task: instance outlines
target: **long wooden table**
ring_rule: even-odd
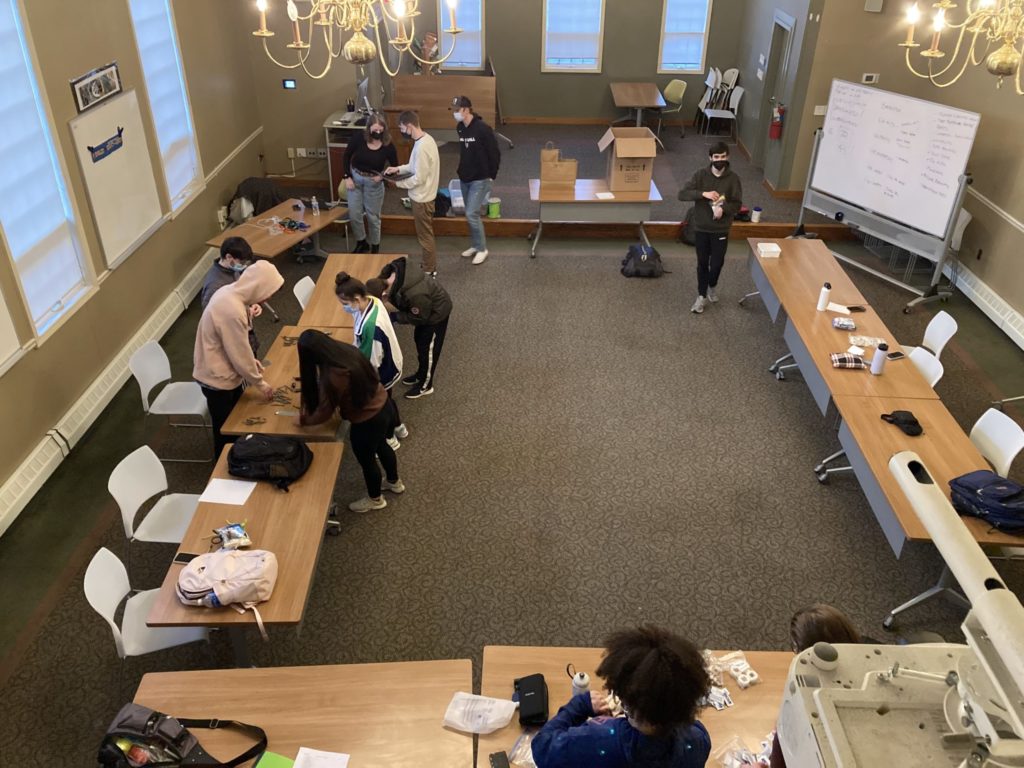
[[[335,278],[339,272],[344,271],[363,282],[378,276],[382,267],[404,254],[332,254],[327,258],[316,284],[314,291],[300,319],[299,325],[305,327],[332,328],[353,328],[353,317],[344,311],[335,293]]]
[[[292,207],[300,202],[296,199],[290,199],[285,202],[253,217],[248,221],[230,229],[221,232],[206,242],[208,246],[219,248],[227,238],[235,236],[243,237],[250,245],[254,255],[266,258],[273,258],[297,245],[307,238],[313,238],[314,247],[318,255],[325,256],[319,245],[319,232],[337,220],[346,217],[348,212],[346,207],[340,206],[330,209],[321,208],[320,214],[315,217],[307,207],[301,215]],[[273,227],[270,223],[270,219],[275,216],[281,220],[289,218],[308,224],[310,229],[302,231]]]
[[[549,712],[552,716],[571,696],[571,682],[566,673],[567,664],[572,663],[578,671],[584,671],[591,675],[591,690],[600,690],[602,683],[595,673],[603,653],[601,648],[486,646],[484,650],[481,689],[481,695],[509,699],[513,693],[513,679],[535,673],[543,673],[549,689]],[[760,683],[743,691],[728,677],[725,683],[736,705],[720,712],[710,708],[701,713],[700,719],[710,732],[713,748],[737,734],[751,748],[755,749],[774,727],[779,711],[784,686],[794,654],[786,652],[745,652],[747,660],[762,678]],[[487,755],[499,751],[509,751],[522,732],[516,715],[509,725],[491,734],[480,736],[478,744],[478,768],[487,768]]]
[[[617,107],[636,111],[636,126],[641,128],[644,109],[661,109],[666,107],[666,102],[656,84],[651,82],[612,82],[610,86],[614,102]]]
[[[471,768],[473,760],[473,736],[446,729],[441,725],[448,704],[456,691],[472,691],[472,668],[470,660],[389,663],[152,673],[144,675],[134,702],[180,717],[232,719],[260,726],[267,732],[269,750],[293,759],[301,746],[350,754],[352,768],[420,768],[424,766]],[[253,743],[230,729],[195,731],[204,748],[220,760],[230,759]]]
[[[334,441],[341,423],[340,418],[336,415],[323,424],[312,427],[300,427],[295,425],[293,415],[287,412],[300,409],[300,395],[297,391],[290,394],[291,406],[266,401],[258,389],[249,386],[233,409],[221,430],[223,434],[236,435],[255,433],[279,436],[297,437],[307,441]],[[309,329],[304,326],[284,326],[264,358],[264,380],[273,388],[290,387],[299,378],[298,350],[295,341],[302,332]],[[349,343],[353,342],[353,328],[324,327],[313,329],[323,331],[337,340]]]

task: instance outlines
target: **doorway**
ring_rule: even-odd
[[[782,163],[782,142],[768,140],[768,131],[773,111],[776,105],[783,102],[783,95],[787,89],[789,77],[789,62],[796,23],[795,18],[777,9],[774,14],[771,39],[765,73],[765,85],[763,90],[758,123],[759,129],[752,158],[753,165],[763,168],[765,178],[776,187]]]

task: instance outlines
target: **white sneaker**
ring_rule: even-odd
[[[718,303],[719,299],[715,288],[709,286],[708,290],[707,301],[713,303]]]
[[[472,264],[477,265],[482,264],[488,257],[489,252],[487,249],[477,252],[472,261]]]
[[[396,436],[391,438],[387,438],[386,441],[387,445],[394,451],[397,451],[401,446],[400,440]]]
[[[401,494],[405,492],[405,486],[401,478],[394,483],[390,483],[386,478],[382,480],[382,489],[397,494]]]
[[[461,255],[464,258],[468,258],[473,256],[477,253],[477,249],[470,247],[462,252]]]
[[[396,438],[402,439],[406,439],[409,434],[407,427],[403,423],[395,427],[394,434]]]
[[[704,297],[698,296],[695,302],[691,308],[692,313],[700,314],[704,311],[707,301]]]
[[[386,500],[382,496],[376,499],[373,499],[367,496],[349,504],[350,511],[358,513],[362,513],[384,509],[387,505]]]

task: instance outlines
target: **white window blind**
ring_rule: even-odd
[[[543,48],[542,71],[601,72],[604,5],[604,0],[545,0],[545,22]]]
[[[168,0],[128,0],[146,85],[146,89],[158,139],[164,172],[172,209],[176,210],[203,187],[203,181],[173,19]]]
[[[84,294],[87,284],[80,245],[76,236],[71,206],[25,36],[16,0],[0,0],[0,123],[0,224],[37,333],[42,334]]]
[[[658,71],[662,73],[703,72],[704,68],[707,36],[710,21],[712,0],[664,0],[662,36]]]
[[[463,31],[455,37],[455,48],[450,58],[442,65],[444,69],[465,69],[480,70],[484,68],[483,0],[458,0],[456,20],[458,27]],[[438,0],[438,18],[440,31],[440,47],[439,56],[443,56],[452,47],[452,36],[446,34],[444,30],[451,27],[448,0]]]

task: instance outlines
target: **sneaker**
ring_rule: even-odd
[[[356,245],[352,252],[357,254],[369,252],[370,246],[368,242],[364,240],[359,240]]]
[[[473,256],[477,253],[477,249],[470,247],[462,252],[461,255],[464,258],[468,258]]]
[[[382,489],[395,494],[401,494],[405,492],[405,486],[402,480],[398,479],[395,483],[388,482],[386,478],[382,480]]]
[[[419,384],[420,380],[417,375],[413,375],[407,376],[401,380],[402,384],[409,386],[415,386]]]
[[[402,439],[406,439],[409,434],[408,428],[402,423],[395,427],[394,434],[396,438]]]
[[[387,505],[387,501],[382,496],[374,499],[367,496],[349,504],[350,511],[358,513],[362,513],[384,509]]]
[[[386,438],[387,445],[394,451],[398,451],[401,446],[401,443],[397,437]]]
[[[423,396],[433,394],[433,386],[422,387],[421,385],[417,385],[406,392],[404,396],[407,399],[417,399]]]
[[[478,265],[483,263],[488,257],[489,252],[487,249],[477,252],[472,261],[472,265]]]
[[[713,303],[717,303],[719,300],[715,287],[708,287],[707,301]]]
[[[433,271],[427,271],[424,273],[427,277],[431,278],[436,279],[437,275],[437,271]]]
[[[691,308],[692,313],[700,314],[704,311],[707,301],[703,296],[698,296],[695,302]]]

